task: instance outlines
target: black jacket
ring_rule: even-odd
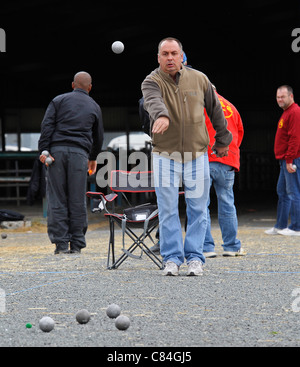
[[[41,163],[39,159],[39,155],[38,155],[35,160],[33,165],[31,177],[29,185],[27,192],[27,202],[29,205],[33,205],[35,201],[35,200],[43,198],[46,196],[46,178],[45,180],[46,172],[45,165]]]
[[[100,107],[88,94],[87,92],[81,89],[76,89],[71,92],[60,95],[54,98],[50,103],[46,111],[41,127],[41,135],[38,148],[40,153],[44,150],[51,151],[51,146],[73,146],[82,148],[88,152],[90,160],[95,160],[102,147],[103,139],[103,128],[102,115]]]

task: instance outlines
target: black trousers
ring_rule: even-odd
[[[86,247],[85,235],[87,228],[86,188],[88,163],[88,154],[84,150],[74,147],[56,146],[51,149],[50,154],[54,157],[55,161],[47,168],[46,178],[47,186],[47,202],[48,206],[47,213],[48,235],[51,242],[59,246],[60,250],[68,250],[69,244],[71,250],[77,250]]]

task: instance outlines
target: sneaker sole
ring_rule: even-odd
[[[180,274],[178,273],[173,273],[169,271],[169,272],[162,274],[165,276],[177,276]]]
[[[202,276],[203,274],[203,272],[199,273],[191,272],[186,275],[188,276]]]
[[[216,258],[217,256],[217,254],[206,255],[204,252],[205,259],[206,258]]]
[[[224,252],[223,257],[233,257],[244,256],[247,254],[243,253],[243,254],[232,252],[233,253],[227,252],[229,253],[225,253]]]
[[[293,233],[282,233],[278,232],[279,235],[288,236],[294,237],[294,236],[298,237],[296,236],[300,236],[300,234],[296,233],[297,234]]]

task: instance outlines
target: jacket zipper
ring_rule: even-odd
[[[185,96],[183,101],[180,93],[179,83],[177,84],[174,82],[176,85],[175,94],[179,93],[178,94],[178,95],[180,103],[180,113],[181,117],[182,133],[182,140],[181,144],[182,144],[181,148],[182,164],[184,161],[184,125],[186,124],[184,124],[183,103],[186,103],[186,96]]]

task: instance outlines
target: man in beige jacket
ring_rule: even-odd
[[[228,148],[233,136],[227,129],[227,123],[219,101],[208,78],[202,72],[183,66],[183,50],[181,42],[174,38],[167,38],[160,42],[158,50],[158,59],[159,67],[146,77],[142,84],[142,89],[144,100],[144,107],[149,113],[152,129],[154,184],[155,182],[160,222],[160,238],[161,254],[165,264],[164,275],[178,275],[180,266],[186,258],[188,266],[188,275],[202,275],[202,265],[205,261],[203,254],[203,245],[207,222],[206,209],[210,185],[207,149],[209,138],[205,123],[204,106],[216,130],[215,143],[213,148],[219,156],[227,156]],[[178,210],[178,191],[182,183],[184,187],[187,210],[187,227],[184,245],[183,243],[181,225]]]

